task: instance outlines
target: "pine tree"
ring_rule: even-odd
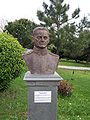
[[[78,40],[79,39],[80,42],[81,40],[83,44],[79,43],[81,44],[78,46],[82,46],[82,47],[84,50],[83,55],[84,53],[84,58],[86,55],[86,64],[88,65],[90,61],[90,21],[88,17],[90,16],[86,17],[85,17],[82,19],[77,27],[78,27],[79,36]]]
[[[67,12],[69,9],[69,5],[65,4],[64,1],[65,0],[50,0],[50,5],[49,5],[44,2],[43,1],[43,5],[44,11],[40,11],[40,10],[37,11],[37,15],[40,21],[42,21],[41,25],[48,27],[48,28],[50,31],[50,36],[51,42],[56,48],[56,54],[59,54],[60,50],[61,52],[63,48],[65,43],[66,43],[67,39],[66,38],[66,31],[65,26],[73,26],[69,24],[68,21],[74,18],[75,19],[79,17],[80,8],[79,10],[79,8],[74,11],[72,15],[72,17],[73,18],[69,19]]]

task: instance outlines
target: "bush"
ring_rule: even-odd
[[[73,94],[73,90],[72,86],[74,86],[70,83],[68,83],[68,79],[67,81],[60,82],[60,85],[58,86],[58,90],[61,95],[64,96],[71,96],[72,92]]]
[[[18,75],[19,76],[22,71],[24,68],[25,63],[22,57],[20,56],[24,53],[25,53],[24,47],[23,49],[22,47],[17,40],[18,39],[16,39],[12,36],[9,34],[8,35],[5,31],[5,33],[0,33],[0,90],[7,88],[10,83],[13,80],[11,79],[15,79]]]

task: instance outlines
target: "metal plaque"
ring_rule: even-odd
[[[51,91],[34,91],[34,103],[51,103]]]

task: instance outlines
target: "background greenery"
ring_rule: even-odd
[[[45,26],[49,29],[50,33],[50,45],[52,42],[52,46],[49,47],[51,51],[56,53],[56,54],[60,55],[61,59],[63,57],[65,57],[69,59],[73,59],[77,61],[78,60],[87,60],[87,66],[90,59],[90,26],[90,22],[89,18],[85,17],[77,24],[76,21],[79,17],[80,9],[78,8],[76,8],[70,16],[68,13],[68,12],[70,8],[69,4],[65,4],[64,0],[58,0],[58,2],[54,2],[54,0],[50,0],[51,4],[49,5],[44,2],[43,3],[43,9],[45,10],[38,10],[37,13],[38,19],[41,21],[41,25],[44,26]],[[70,17],[71,15],[71,19]]]
[[[17,38],[17,39],[21,45],[25,48],[30,48],[31,49],[33,47],[32,36],[33,29],[37,26],[35,23],[27,19],[18,19],[20,20],[16,20],[13,22],[8,22],[8,25],[5,26],[4,31],[6,31],[11,34],[16,38]]]
[[[85,61],[81,61],[77,62],[74,60],[69,60],[71,59],[67,60],[69,59],[62,59],[64,58],[60,59],[59,65],[67,66],[71,66],[82,67],[90,67],[90,63],[87,65],[89,66],[87,66]]]
[[[6,31],[11,34],[16,38],[17,38],[20,44],[25,48],[31,49],[33,48],[32,37],[32,32],[35,27],[39,26],[43,26],[47,27],[50,33],[50,42],[48,46],[49,50],[50,50],[54,53],[58,54],[60,57],[61,58],[66,58],[76,60],[76,63],[78,60],[81,61],[85,60],[87,64],[87,66],[90,60],[90,18],[89,20],[90,15],[86,16],[85,16],[80,20],[78,20],[79,17],[80,9],[78,8],[76,8],[70,16],[68,13],[69,9],[70,11],[70,6],[63,1],[65,0],[58,0],[58,2],[54,2],[53,0],[50,0],[50,5],[49,5],[44,2],[43,3],[43,10],[38,10],[37,13],[38,19],[40,20],[40,24],[38,25],[35,23],[27,19],[24,19],[16,20],[13,22],[8,22],[3,31]],[[77,20],[80,22],[76,22]],[[71,15],[71,19],[70,17]]]
[[[2,32],[4,33],[0,33],[0,90],[2,90],[8,87],[11,81],[20,75],[24,69],[25,63],[25,62],[21,56],[25,53],[25,49],[23,48],[22,47],[17,40],[18,39],[15,39],[12,35]]]

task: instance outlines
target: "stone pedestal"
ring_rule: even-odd
[[[27,71],[24,77],[25,82],[26,81],[28,88],[28,120],[57,120],[57,88],[60,82],[61,79],[62,81],[62,79],[55,71],[55,74],[46,75],[42,75],[32,74],[28,71],[28,73]]]

